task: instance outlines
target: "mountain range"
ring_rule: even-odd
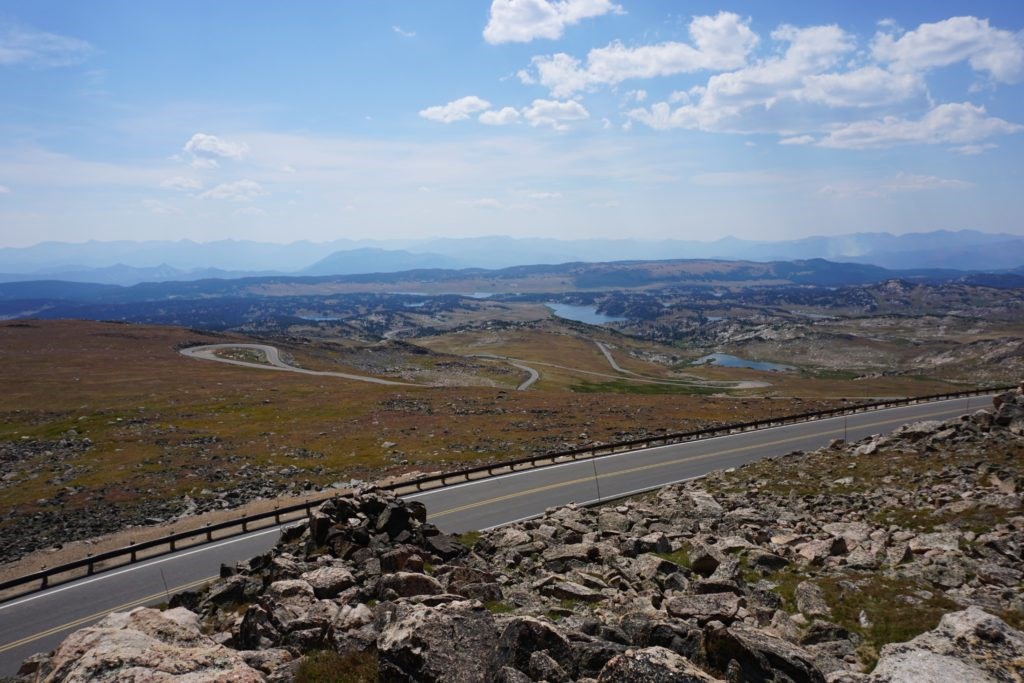
[[[53,280],[129,285],[145,282],[188,281],[215,278],[229,279],[277,275],[316,276],[396,272],[417,269],[500,268],[520,265],[660,259],[713,259],[768,261],[816,259],[874,265],[892,269],[948,269],[986,272],[1009,271],[1024,265],[1024,236],[963,230],[901,234],[863,232],[834,236],[813,236],[795,240],[758,241],[727,237],[713,241],[678,240],[513,238],[502,236],[408,240],[337,240],[320,243],[305,241],[280,244],[240,240],[200,241],[90,241],[81,243],[47,242],[20,248],[0,248],[0,281]]]

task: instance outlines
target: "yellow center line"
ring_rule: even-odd
[[[719,451],[707,454],[690,456],[662,462],[628,468],[600,474],[597,479],[605,479],[690,462],[694,462],[750,450],[754,450],[836,433],[835,428],[831,430],[798,436]],[[549,484],[518,492],[503,495],[472,503],[467,504],[430,514],[430,518],[433,519],[533,494],[595,480],[593,476],[586,476],[570,480]],[[856,428],[868,428],[896,423],[906,422],[906,418],[896,418],[856,426]],[[914,416],[915,420],[950,413],[948,409]]]
[[[4,645],[0,647],[0,653],[2,653],[45,637],[65,630],[78,627],[106,616],[113,612],[122,611],[151,601],[163,596],[192,588],[219,578],[216,575],[200,579],[163,591],[119,605],[115,607],[109,608],[88,616],[80,618]]]

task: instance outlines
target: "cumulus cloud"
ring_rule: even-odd
[[[490,108],[490,102],[476,96],[466,96],[443,105],[432,106],[419,111],[419,116],[425,119],[447,124],[467,119],[472,115]]]
[[[196,133],[185,144],[184,151],[192,155],[193,159],[193,165],[200,168],[217,167],[217,159],[228,159],[239,160],[245,157],[248,152],[248,146],[244,143],[225,140],[216,136],[203,133]]]
[[[556,39],[563,35],[565,28],[586,19],[610,13],[622,13],[622,8],[608,0],[493,0],[488,22],[483,31],[484,40],[492,44],[512,42],[529,42],[537,38]]]
[[[415,31],[408,31],[403,29],[399,26],[393,24],[392,30],[399,35],[406,38],[413,38],[417,35]]]
[[[75,38],[9,25],[0,27],[0,65],[7,66],[21,64],[37,67],[61,67],[76,64],[86,59],[95,50],[88,42]]]
[[[798,146],[812,144],[816,139],[810,135],[800,135],[791,137],[783,138],[778,141],[778,144],[784,145]]]
[[[251,201],[258,197],[265,195],[266,193],[261,185],[255,181],[247,179],[220,184],[204,192],[199,196],[204,199],[236,201]]]
[[[492,110],[483,112],[478,119],[482,124],[498,126],[514,124],[519,122],[520,118],[520,114],[518,110],[512,107],[505,107],[499,110]]]
[[[977,143],[993,136],[1011,134],[1024,130],[1023,126],[987,114],[985,107],[965,102],[938,105],[917,120],[888,116],[880,119],[860,121],[837,126],[817,144],[823,147],[846,149],[860,149],[881,148],[911,144],[942,144],[965,145]]]
[[[0,195],[4,195],[12,193],[11,192],[11,188],[5,185],[0,185]]]
[[[956,179],[950,179],[933,176],[921,175],[899,172],[894,176],[877,180],[869,180],[847,181],[825,185],[818,190],[820,194],[842,198],[860,197],[879,198],[898,193],[943,190],[964,190],[973,187],[972,183]]]
[[[161,187],[181,191],[196,191],[202,188],[202,183],[198,180],[194,178],[182,177],[172,177],[164,180],[160,183]]]
[[[1018,82],[1024,75],[1024,41],[1020,35],[990,26],[989,21],[971,16],[960,16],[933,23],[922,24],[917,28],[898,36],[890,32],[881,32],[876,35],[872,47],[872,54],[878,61],[890,64],[895,71],[914,72],[966,61],[975,71],[986,72],[999,82]]]
[[[532,63],[536,76],[529,72],[520,72],[520,78],[525,83],[535,80],[548,88],[554,97],[567,97],[579,91],[590,90],[599,85],[614,85],[630,79],[659,77],[704,70],[719,71],[738,68],[746,62],[747,56],[759,41],[758,37],[749,27],[750,20],[728,12],[721,12],[714,16],[700,16],[693,19],[689,28],[693,44],[672,41],[629,48],[620,42],[614,42],[605,47],[591,50],[584,65],[580,60],[565,53],[534,57]]]
[[[589,118],[589,113],[578,101],[561,101],[537,99],[530,106],[523,109],[523,116],[530,125],[536,127],[549,126],[559,131],[567,130],[570,122],[584,120]]]

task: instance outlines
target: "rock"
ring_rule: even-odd
[[[845,539],[833,537],[829,539],[817,539],[809,541],[800,545],[796,546],[797,553],[812,564],[822,564],[826,558],[833,556],[841,555],[846,553],[848,549]]]
[[[572,675],[572,651],[568,640],[551,624],[532,617],[521,616],[510,618],[499,637],[493,664],[493,669],[509,666],[524,672],[528,672],[532,653],[540,651],[544,652]]]
[[[497,644],[495,627],[492,615],[485,609],[467,602],[454,602],[434,607],[419,605],[392,605],[379,615],[380,631],[377,644],[381,681],[406,681],[480,683],[492,680],[488,673],[489,655]]]
[[[342,567],[330,566],[325,566],[303,574],[299,577],[306,582],[313,588],[315,596],[322,599],[334,598],[342,591],[354,585],[355,580],[351,572]]]
[[[1010,627],[1000,619],[972,606],[965,610],[944,615],[936,629],[920,635],[906,643],[885,645],[882,649],[878,663],[868,680],[872,683],[909,683],[913,681],[952,681],[978,683],[1021,680],[1024,669],[1024,634]]]
[[[938,532],[932,533],[921,534],[910,540],[909,545],[910,550],[914,553],[923,553],[934,550],[945,552],[958,552],[960,535],[959,532]]]
[[[705,651],[710,667],[724,674],[728,672],[732,681],[734,671],[738,676],[738,680],[755,682],[760,681],[788,680],[794,683],[825,683],[825,677],[815,664],[813,655],[803,649],[767,632],[744,626],[725,627],[705,629]]]
[[[551,683],[568,683],[570,679],[567,673],[557,662],[544,652],[539,651],[531,652],[528,667],[528,673],[533,681],[547,681]]]
[[[831,617],[831,611],[824,597],[822,589],[817,585],[808,581],[802,581],[795,587],[795,597],[798,610],[806,616],[813,617]]]
[[[48,681],[61,681],[69,683],[86,683],[99,680],[140,680],[155,681],[177,679],[199,683],[224,681],[243,683],[264,681],[263,675],[247,663],[240,653],[218,644],[201,632],[198,615],[183,608],[176,608],[164,611],[148,608],[137,608],[131,612],[111,614],[95,625],[75,632],[65,639],[50,658]]]
[[[599,602],[605,598],[600,592],[588,588],[572,581],[558,581],[544,586],[540,589],[541,594],[560,599],[575,600],[586,602]]]
[[[611,659],[601,671],[598,679],[599,683],[712,683],[722,680],[713,677],[698,668],[689,660],[663,647],[656,646],[640,649],[632,649]]]
[[[702,624],[712,620],[731,622],[736,616],[742,604],[742,599],[730,592],[692,595],[673,597],[665,601],[665,609],[673,617],[684,619],[694,618]]]
[[[378,587],[379,594],[382,599],[388,599],[389,591],[398,597],[410,597],[422,595],[435,595],[443,593],[444,589],[436,579],[428,575],[408,572],[398,572],[391,574],[387,574],[381,577]]]

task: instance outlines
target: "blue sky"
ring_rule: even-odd
[[[1016,2],[753,2],[713,3],[511,0],[470,3],[35,2],[0,2],[0,246],[22,246],[45,240],[223,238],[276,241],[485,235],[713,239],[727,235],[775,239],[866,230],[899,232],[968,228],[1024,234],[1024,5]]]

